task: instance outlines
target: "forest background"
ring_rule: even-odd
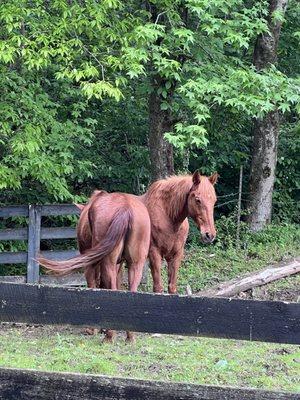
[[[151,181],[175,173],[185,173],[199,169],[203,175],[218,171],[220,177],[217,189],[219,200],[216,216],[229,216],[236,211],[240,166],[244,169],[242,202],[244,218],[252,231],[262,230],[272,219],[275,224],[294,224],[299,222],[299,197],[300,177],[299,159],[300,141],[299,107],[300,91],[300,6],[297,0],[242,1],[238,0],[135,1],[103,0],[76,0],[30,1],[2,0],[0,7],[0,183],[2,204],[48,203],[86,201],[94,188],[143,194]]]

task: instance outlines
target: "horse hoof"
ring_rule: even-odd
[[[125,342],[127,344],[133,344],[137,341],[136,340],[135,336],[129,336],[131,337],[126,337]]]
[[[114,338],[112,337],[107,337],[105,336],[102,341],[103,344],[109,343],[107,344],[113,344],[114,342]]]
[[[85,334],[87,335],[94,336],[92,335],[97,335],[99,333],[99,329],[95,328],[86,328],[84,331]]]

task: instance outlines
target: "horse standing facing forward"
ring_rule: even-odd
[[[120,263],[126,260],[128,267],[128,281],[130,291],[136,292],[141,280],[143,268],[148,254],[150,241],[150,220],[148,212],[145,206],[136,196],[123,193],[107,193],[103,191],[98,191],[93,194],[88,204],[82,210],[77,232],[78,236],[79,249],[82,254],[69,260],[63,261],[53,261],[40,257],[38,260],[40,264],[59,275],[65,275],[79,268],[84,268],[89,287],[100,287],[114,290],[118,289],[117,278]],[[115,335],[114,331],[106,330],[105,341],[112,341]],[[132,334],[127,331],[127,340],[133,340]]]
[[[193,175],[179,176],[174,176],[153,183],[145,194],[140,197],[141,201],[145,204],[148,210],[151,222],[151,240],[149,254],[150,266],[153,279],[153,292],[163,292],[163,287],[161,275],[161,267],[163,258],[167,261],[168,267],[168,292],[172,294],[177,292],[177,280],[178,270],[183,259],[184,249],[189,229],[189,225],[187,217],[191,217],[195,222],[201,233],[201,238],[204,243],[211,243],[215,240],[216,232],[214,221],[214,206],[217,199],[214,187],[218,177],[217,172],[210,177],[202,176],[197,170]]]

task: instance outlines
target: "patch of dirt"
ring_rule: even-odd
[[[43,336],[47,336],[56,335],[57,333],[61,333],[73,335],[84,335],[84,328],[73,326],[63,325],[65,326],[57,325],[53,326],[49,325],[30,325],[23,323],[12,323],[0,322],[0,336],[3,334],[17,329],[22,335],[24,337],[37,338]]]
[[[58,334],[66,334],[76,336],[82,336],[86,340],[91,340],[91,338],[95,337],[99,338],[100,343],[104,337],[104,334],[99,332],[95,335],[90,335],[85,333],[85,327],[81,327],[68,325],[31,325],[24,323],[18,323],[0,322],[0,336],[8,333],[17,329],[19,331],[23,338],[30,338],[49,337],[54,336]],[[117,339],[125,339],[126,335],[124,331],[117,331]],[[149,334],[139,333],[135,332],[135,336],[149,336]]]

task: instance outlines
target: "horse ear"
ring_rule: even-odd
[[[81,204],[74,203],[75,206],[81,211],[84,209],[85,205]]]
[[[199,185],[201,180],[201,176],[198,170],[196,170],[193,175],[192,178],[193,184],[195,185]]]
[[[214,185],[215,185],[219,177],[219,174],[217,173],[215,173],[209,177],[209,181]]]

